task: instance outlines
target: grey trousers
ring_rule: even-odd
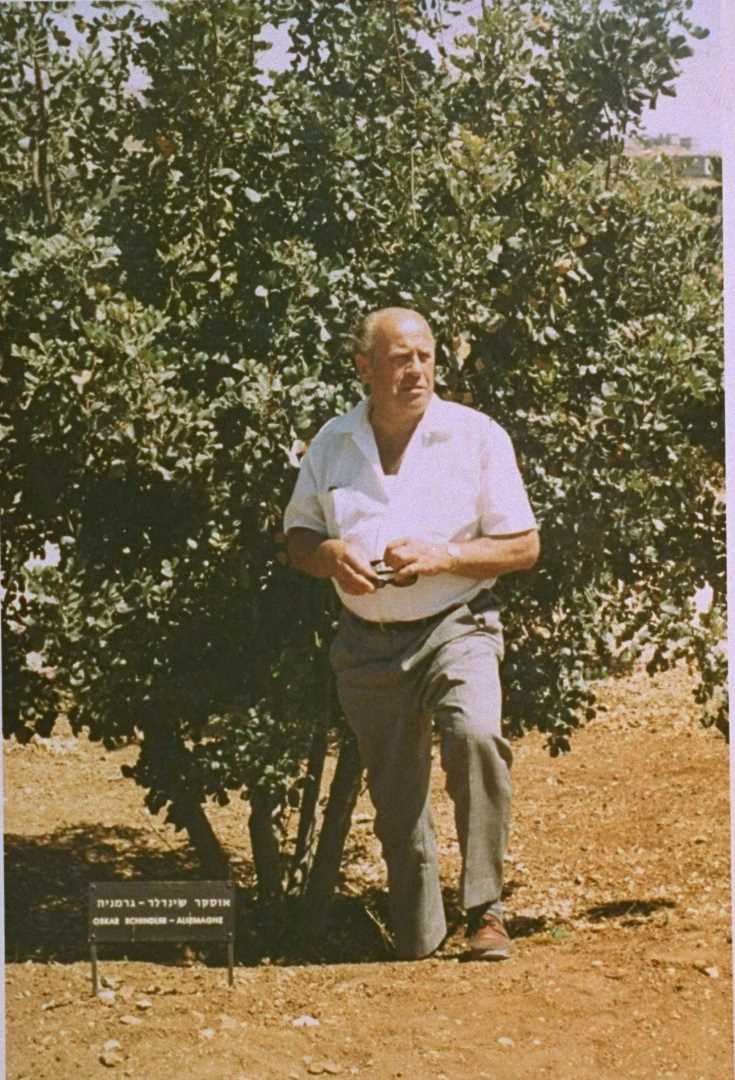
[[[375,811],[375,828],[387,866],[392,927],[398,956],[413,959],[430,954],[444,939],[447,929],[438,872],[437,847],[429,800],[433,717],[441,735],[441,758],[448,792],[454,804],[456,828],[462,858],[461,901],[465,909],[489,902],[499,912],[510,817],[512,753],[500,730],[501,696],[498,667],[504,648],[499,614],[493,607],[474,614],[465,606],[418,627],[370,624],[343,610],[330,654],[342,708],[357,737]]]

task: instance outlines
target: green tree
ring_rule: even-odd
[[[305,890],[318,910],[332,885],[360,776],[353,744],[346,739],[315,855],[315,814],[327,742],[339,727],[324,655],[335,613],[329,586],[299,578],[286,565],[277,535],[300,455],[320,424],[360,395],[345,340],[360,313],[395,301],[421,309],[438,335],[441,393],[486,410],[511,431],[541,525],[545,555],[535,574],[500,583],[507,600],[506,720],[511,734],[541,728],[553,754],[568,749],[572,729],[595,712],[594,682],[648,649],[651,671],[684,657],[702,672],[697,693],[706,721],[722,724],[724,562],[719,235],[703,198],[625,159],[622,146],[648,104],[667,91],[698,30],[688,19],[689,0],[510,0],[486,5],[466,36],[452,43],[443,21],[463,4],[395,0],[225,0],[217,4],[161,3],[161,18],[134,4],[99,3],[92,18],[66,3],[5,6],[0,13],[0,81],[10,107],[0,117],[0,347],[3,400],[3,552],[8,734],[47,733],[59,709],[109,748],[135,736],[141,752],[129,774],[145,788],[147,805],[188,830],[208,870],[224,873],[225,859],[205,815],[206,799],[246,798],[261,895]],[[286,26],[292,42],[292,64],[265,81],[258,65],[265,25]],[[48,540],[61,545],[61,565],[38,590],[23,565]],[[692,622],[689,598],[707,581],[717,600],[704,622]],[[285,844],[282,828],[290,806],[302,810],[295,850]],[[142,95],[125,90],[132,66],[147,77]]]

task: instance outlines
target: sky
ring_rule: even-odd
[[[652,136],[670,133],[694,138],[694,148],[703,152],[723,152],[723,114],[725,106],[726,83],[724,70],[722,11],[721,0],[695,0],[691,13],[692,21],[710,30],[710,36],[702,41],[693,40],[694,55],[682,64],[682,73],[676,83],[677,98],[660,97],[655,110],[647,110],[644,116],[644,127],[647,134]]]

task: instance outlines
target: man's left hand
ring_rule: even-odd
[[[452,560],[447,551],[446,544],[431,544],[417,539],[402,537],[390,542],[384,551],[384,562],[397,571],[395,581],[402,581],[414,575],[433,575],[450,571],[452,564]]]

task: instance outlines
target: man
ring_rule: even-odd
[[[540,552],[536,525],[506,432],[482,413],[434,396],[435,343],[429,325],[417,311],[389,307],[367,316],[358,335],[356,366],[371,395],[350,412],[325,424],[306,453],[284,523],[292,565],[313,576],[332,579],[344,606],[330,654],[341,705],[357,737],[376,813],[375,828],[387,864],[392,927],[399,957],[416,959],[433,953],[447,935],[430,804],[432,716],[441,734],[441,759],[453,804],[462,860],[461,899],[467,912],[470,953],[476,959],[503,959],[511,953],[500,901],[510,813],[510,748],[501,735],[498,665],[503,650],[501,625],[491,587],[498,575],[532,567]]]

